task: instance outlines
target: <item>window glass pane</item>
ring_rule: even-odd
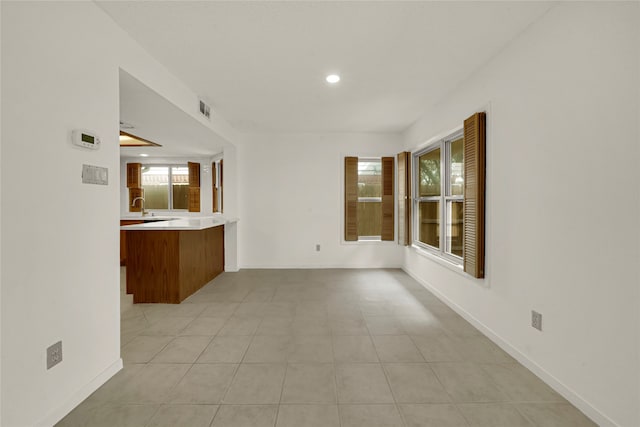
[[[380,159],[362,159],[358,161],[358,198],[382,198],[382,164]],[[375,200],[359,200],[358,205],[358,237],[377,237],[381,236],[382,228],[382,202]]]
[[[447,241],[447,252],[460,257],[463,257],[463,235],[464,231],[463,212],[463,201],[447,201],[447,221],[446,225]]]
[[[184,166],[172,167],[172,180],[173,202],[173,209],[188,209],[188,186],[189,182],[188,167]]]
[[[438,201],[419,202],[418,233],[418,240],[426,244],[438,248],[440,244],[439,236],[440,226],[440,202]]]
[[[358,204],[358,237],[369,236],[367,237],[376,236],[381,236],[382,232],[382,202],[372,201],[365,202],[361,201]]]
[[[450,143],[450,151],[451,155],[450,160],[450,195],[463,195],[464,174],[463,161],[464,156],[463,139],[461,136],[460,138]]]
[[[419,196],[423,197],[430,196],[438,196],[441,194],[440,181],[440,148],[438,148],[422,155],[419,158]]]
[[[145,209],[169,209],[169,194],[168,167],[160,166],[146,166],[142,165],[142,188],[144,189]]]
[[[359,160],[358,165],[358,197],[382,197],[382,178],[381,180],[382,171],[381,160]]]

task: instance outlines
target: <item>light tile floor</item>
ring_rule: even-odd
[[[62,426],[307,427],[477,427],[564,427],[596,425],[401,270],[249,270],[221,275],[180,305],[142,304],[128,307],[122,314],[122,355],[125,367],[57,425]]]

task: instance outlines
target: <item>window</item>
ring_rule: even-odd
[[[383,240],[394,240],[394,206],[393,185],[394,163],[394,157],[370,158],[345,157],[345,241]]]
[[[464,271],[477,278],[484,278],[484,238],[485,160],[485,113],[477,113],[464,121],[463,128],[413,154],[413,244],[449,260],[463,265]]]
[[[142,187],[144,191],[145,205],[145,209],[170,210],[187,210],[189,206],[189,171],[187,165],[142,165]]]
[[[382,164],[381,159],[358,159],[358,240],[380,240],[382,229]]]
[[[418,245],[437,252],[442,255],[458,262],[462,261],[463,252],[462,243],[464,230],[463,225],[463,142],[461,130],[439,141],[414,155],[415,169],[418,171],[414,187],[417,193],[414,198],[417,223],[415,240]]]

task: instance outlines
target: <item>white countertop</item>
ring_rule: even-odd
[[[227,218],[220,215],[205,217],[185,217],[162,221],[164,220],[157,220],[166,218],[161,216],[140,217],[122,217],[121,220],[153,220],[147,223],[122,226],[119,228],[126,231],[141,230],[145,231],[161,230],[165,231],[170,230],[201,230],[231,223],[238,222],[238,218]],[[168,218],[177,218],[175,217],[165,217]]]
[[[140,213],[135,215],[120,216],[120,220],[145,220],[143,221],[152,220],[166,220],[183,219],[187,219],[191,217],[176,215],[162,215],[148,214],[142,217]]]

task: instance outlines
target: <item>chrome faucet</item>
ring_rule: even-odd
[[[141,208],[142,216],[145,216],[147,213],[144,206],[145,200],[143,197],[135,197],[133,201],[131,207],[135,206],[136,202],[136,201],[141,200]]]

